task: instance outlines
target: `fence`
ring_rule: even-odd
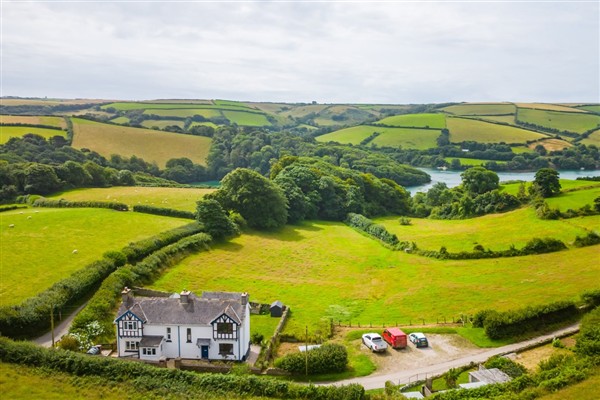
[[[386,322],[379,322],[379,321],[367,323],[349,320],[345,321],[339,320],[338,321],[332,320],[332,325],[339,327],[362,328],[385,328],[401,326],[413,326],[436,325],[440,326],[462,324],[468,323],[473,321],[473,316],[467,315],[456,317],[457,316],[449,317],[439,317],[434,320],[433,319],[417,318],[406,321],[398,320]]]

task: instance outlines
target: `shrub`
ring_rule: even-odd
[[[406,217],[401,217],[399,220],[400,225],[405,226],[407,226],[412,225],[412,220]]]
[[[251,335],[251,343],[253,344],[260,345],[264,339],[264,335],[261,334],[257,332],[256,332]]]
[[[566,245],[561,241],[557,239],[549,238],[533,238],[528,242],[522,250],[523,254],[539,254],[558,251],[566,249]]]
[[[522,365],[508,358],[504,357],[497,356],[491,358],[485,363],[485,367],[489,369],[493,368],[497,368],[499,369],[511,377],[516,378],[523,375],[527,372],[526,368]]]
[[[196,219],[196,214],[192,212],[167,208],[151,206],[147,205],[133,205],[133,211],[136,212],[152,214],[157,215],[173,217],[180,218],[192,219],[192,220]]]
[[[75,336],[71,335],[64,335],[58,343],[58,347],[64,350],[76,351],[79,350],[79,342]]]
[[[583,318],[581,322],[579,335],[575,347],[575,353],[581,356],[600,357],[600,307],[597,307]]]
[[[585,291],[581,296],[582,299],[585,304],[590,307],[596,307],[600,305],[600,289],[597,289],[593,290]]]
[[[594,245],[600,243],[600,235],[594,232],[592,232],[583,237],[581,237],[577,236],[573,244],[577,247],[581,247]]]
[[[308,359],[308,374],[317,374],[333,372],[342,372],[346,370],[348,361],[348,355],[345,347],[337,344],[324,344],[318,348],[308,351],[307,354],[303,353],[292,353],[276,360],[275,365],[279,368],[283,369],[293,374],[304,374],[306,370],[306,359]]]

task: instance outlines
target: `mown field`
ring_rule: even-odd
[[[519,108],[517,116],[519,121],[535,124],[540,126],[578,133],[582,133],[600,126],[600,115],[580,113],[571,113],[539,110]]]
[[[466,104],[454,105],[442,108],[441,110],[455,115],[494,115],[511,114],[515,112],[516,108],[514,104],[499,103],[495,104],[491,103],[488,104],[484,103],[482,104],[472,103],[470,104]]]
[[[66,137],[67,133],[66,131],[55,129],[33,127],[17,126],[0,126],[0,144],[6,143],[10,138],[15,137],[21,137],[26,134],[31,133],[39,135],[45,138],[49,138],[55,136],[61,136]]]
[[[86,208],[78,209],[61,209],[37,208],[35,209],[18,210],[1,213],[2,228],[0,232],[0,301],[2,305],[15,304],[40,292],[71,273],[102,257],[103,253],[110,250],[119,250],[128,244],[190,222],[186,220],[138,213]],[[77,254],[72,253],[74,249],[78,250]],[[8,228],[13,223],[15,228]]]
[[[10,115],[0,115],[0,124],[20,124],[43,125],[52,126],[61,128],[66,130],[66,123],[64,117],[52,116],[32,116]]]
[[[529,148],[534,149],[537,145],[541,145],[548,151],[552,151],[561,150],[565,148],[571,147],[574,145],[564,140],[552,138],[543,139],[529,144]]]
[[[52,195],[46,197],[57,199],[63,198],[72,201],[114,201],[124,203],[132,207],[139,204],[148,205],[187,211],[196,211],[196,202],[202,198],[205,194],[213,192],[216,189],[192,188],[171,188],[149,187],[112,187],[110,188],[93,188],[77,189]]]
[[[206,160],[212,139],[205,137],[188,135],[165,132],[148,129],[136,128],[99,123],[77,118],[72,118],[74,131],[73,147],[80,149],[85,148],[95,151],[108,158],[113,154],[130,157],[134,154],[148,162],[156,162],[159,167],[163,168],[169,159],[174,158],[186,157],[198,164],[206,165]]]
[[[232,123],[235,123],[241,126],[267,126],[272,125],[267,118],[266,115],[253,112],[233,111],[222,111],[223,115]]]
[[[189,257],[165,273],[152,287],[160,290],[179,291],[184,287],[194,291],[208,290],[249,291],[252,300],[269,303],[278,299],[292,308],[293,316],[286,328],[286,332],[302,335],[306,325],[312,333],[327,318],[365,324],[371,323],[404,324],[422,317],[431,322],[440,317],[457,316],[461,313],[472,313],[485,307],[503,310],[575,297],[584,290],[596,287],[600,267],[588,260],[597,256],[598,246],[536,256],[468,261],[442,261],[391,251],[341,223],[325,222],[306,222],[296,226],[287,226],[277,232],[249,232],[226,243],[215,244],[210,251]],[[508,236],[503,230],[512,228],[502,224],[493,233],[494,238]]]
[[[325,142],[334,141],[339,143],[348,144],[350,143],[356,145],[377,131],[380,135],[373,140],[372,143],[382,146],[399,147],[415,149],[425,149],[436,146],[436,140],[441,132],[437,130],[383,127],[363,125],[347,128],[316,137],[316,141]]]
[[[489,123],[472,119],[452,117],[454,118],[447,118],[447,126],[450,132],[450,142],[457,143],[464,141],[475,141],[485,143],[498,143],[502,142],[509,143],[525,143],[528,141],[535,140],[547,137],[547,136],[539,133],[515,127]]]
[[[401,127],[424,127],[441,129],[446,128],[446,119],[444,114],[439,114],[426,113],[422,114],[411,114],[391,116],[377,121],[378,124]]]
[[[520,108],[536,109],[541,110],[555,111],[572,112],[581,112],[585,114],[586,110],[568,106],[564,105],[555,104],[539,103],[516,103],[516,106]]]

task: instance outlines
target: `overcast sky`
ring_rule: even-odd
[[[174,2],[142,1],[21,2],[2,0],[2,95],[73,98],[138,99],[174,98],[223,99],[263,101],[346,103],[428,103],[457,101],[600,102],[600,7],[598,1],[578,2],[407,2],[397,1],[375,2]]]

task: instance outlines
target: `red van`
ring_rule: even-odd
[[[407,344],[407,335],[403,331],[398,328],[388,328],[383,331],[382,337],[392,348],[397,349],[401,349],[406,348]]]

